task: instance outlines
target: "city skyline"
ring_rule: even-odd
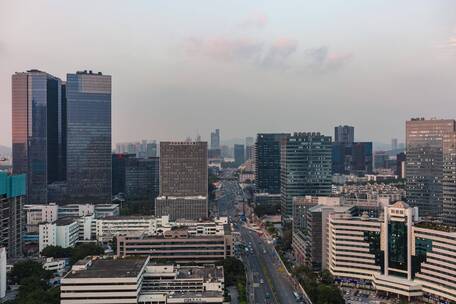
[[[452,83],[456,75],[456,29],[455,2],[450,0],[437,2],[409,1],[394,4],[394,11],[389,1],[339,3],[335,0],[328,4],[289,2],[289,7],[281,7],[272,1],[254,1],[247,3],[239,1],[202,3],[196,11],[191,3],[184,3],[174,6],[165,1],[139,2],[135,6],[117,2],[91,2],[89,11],[85,2],[59,4],[53,1],[5,1],[0,4],[0,116],[0,145],[11,147],[11,74],[36,68],[63,79],[66,71],[99,70],[113,76],[113,143],[145,138],[173,140],[201,134],[203,140],[208,140],[212,129],[220,128],[225,139],[270,132],[313,131],[330,134],[334,126],[348,124],[356,127],[358,136],[355,140],[389,143],[392,137],[403,141],[405,136],[405,121],[413,117],[456,117],[456,112],[451,105],[456,96]],[[63,35],[72,43],[61,43]],[[135,117],[135,123],[130,123],[129,117]],[[254,115],[259,108],[263,115]],[[54,22],[39,22],[46,19]]]

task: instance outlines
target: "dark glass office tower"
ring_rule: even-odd
[[[332,161],[331,149],[332,151],[331,137],[322,135],[319,133],[296,133],[288,137],[281,145],[281,213],[284,220],[291,219],[292,215],[292,203],[293,197],[309,195],[318,196],[327,196],[331,195],[332,179],[331,169]]]
[[[371,174],[373,169],[373,165],[372,142],[354,142],[349,144],[339,143],[333,143],[332,148],[332,170],[333,174],[352,174],[361,176],[365,174]]]
[[[272,133],[268,134],[264,133],[259,133],[257,137],[255,145],[256,186],[257,192],[275,194],[280,194],[280,143],[290,135],[286,133]]]
[[[144,159],[138,158],[127,158],[125,166],[125,191],[126,197],[130,200],[148,200],[152,203],[159,194],[159,158],[156,157]]]
[[[350,144],[354,142],[354,127],[345,125],[343,126],[339,126],[335,127],[335,143],[346,144]]]
[[[22,73],[17,73],[12,76],[12,129],[13,151],[13,170],[15,174],[27,173],[27,197],[28,203],[47,203],[48,197],[47,185],[53,182],[63,180],[65,150],[65,103],[62,97],[62,85],[61,80],[47,73],[37,70],[32,70]]]
[[[72,202],[91,203],[107,203],[111,202],[111,105],[111,76],[85,71],[67,75],[66,91],[67,103],[67,171],[68,200]]]
[[[211,140],[210,145],[211,149],[220,149],[220,131],[219,129],[215,129],[214,132],[211,132]]]
[[[245,161],[245,149],[244,145],[240,144],[235,144],[234,147],[234,160],[236,166],[238,166],[242,165]]]

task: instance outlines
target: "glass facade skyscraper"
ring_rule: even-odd
[[[350,144],[354,142],[354,127],[345,125],[343,126],[339,126],[335,127],[335,143],[346,144]]]
[[[280,194],[280,146],[282,141],[291,135],[287,133],[259,133],[257,137],[255,145],[255,160],[256,186],[257,192],[275,194]]]
[[[242,165],[245,161],[245,149],[244,145],[240,144],[235,144],[234,147],[234,161],[236,166],[238,166]]]
[[[47,203],[48,197],[47,186],[51,183],[64,179],[65,165],[64,161],[65,153],[64,123],[65,119],[65,99],[62,95],[62,85],[61,80],[47,73],[37,70],[32,70],[22,73],[17,73],[12,76],[12,129],[13,151],[13,170],[15,174],[27,173],[27,197],[28,203]]]
[[[443,209],[443,189],[442,184],[444,172],[444,159],[443,142],[445,137],[455,132],[456,128],[456,120],[438,120],[436,119],[426,120],[422,118],[417,118],[406,122],[406,185],[407,203],[411,206],[418,206],[421,216],[434,217],[441,217]]]
[[[281,195],[281,208],[282,218],[286,220],[292,218],[292,203],[293,197],[310,195],[317,196],[328,196],[331,194],[332,180],[331,168],[332,164],[332,150],[331,137],[322,135],[319,133],[296,133],[288,137],[281,145],[281,168],[280,175],[281,179],[280,183]]]
[[[68,200],[76,202],[106,203],[111,202],[111,103],[111,76],[85,71],[67,75],[66,91],[67,103],[67,170]]]
[[[215,129],[214,132],[211,132],[211,140],[210,145],[211,149],[220,149],[220,131],[219,129]]]

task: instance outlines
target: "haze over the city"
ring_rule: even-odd
[[[326,1],[322,2],[292,1],[174,1],[110,1],[10,1],[0,0],[0,145],[11,146],[11,74],[35,68],[65,79],[67,73],[87,69],[112,75],[113,143],[144,138],[159,139],[180,139],[200,133],[203,139],[207,139],[212,128],[221,128],[223,138],[237,138],[261,132],[302,131],[320,131],[331,136],[335,125],[348,124],[355,126],[357,139],[388,142],[393,136],[403,140],[405,120],[415,116],[450,118],[456,116],[456,2],[452,0],[443,1]]]

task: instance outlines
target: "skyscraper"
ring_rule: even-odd
[[[190,219],[197,219],[207,217],[208,213],[208,157],[207,142],[160,142],[160,195],[155,201],[155,216],[169,215],[172,220],[181,218]]]
[[[98,73],[84,71],[67,75],[66,91],[67,101],[67,171],[68,199],[74,202],[106,203],[111,202],[111,88],[111,76]]]
[[[213,149],[220,149],[220,131],[219,129],[215,129],[214,132],[211,132],[211,139],[210,148]]]
[[[349,144],[339,143],[332,143],[332,172],[339,174],[350,174],[361,175],[368,174],[372,173],[373,167],[372,142],[354,142]]]
[[[249,146],[250,146],[254,145],[255,141],[254,143],[254,138],[252,137],[246,137],[245,139],[245,143],[246,147]]]
[[[238,166],[242,165],[245,161],[245,149],[244,145],[240,144],[235,144],[234,147],[234,162],[236,166]]]
[[[255,160],[256,186],[257,192],[276,194],[280,194],[280,160],[281,156],[280,147],[282,141],[287,138],[291,134],[283,133],[262,133],[258,134],[255,146]]]
[[[17,73],[12,76],[12,129],[13,151],[13,172],[16,174],[27,173],[27,198],[29,203],[47,203],[48,198],[47,185],[65,178],[65,99],[62,93],[62,85],[61,80],[47,73],[37,70],[32,70],[22,73]]]
[[[422,216],[438,217],[442,216],[443,206],[443,196],[442,181],[444,173],[444,157],[443,144],[444,138],[454,133],[456,129],[456,120],[439,120],[435,119],[427,120],[423,118],[416,118],[406,122],[406,183],[407,203],[413,207],[419,207],[419,211]],[[451,151],[451,145],[447,148]]]
[[[335,143],[348,144],[350,144],[354,142],[354,127],[345,125],[343,126],[339,126],[335,127]]]
[[[245,140],[245,160],[249,160],[253,159],[254,155],[254,150],[255,142],[253,137],[246,137]]]
[[[14,175],[9,175],[4,172],[0,172],[0,247],[6,247],[8,256],[10,258],[15,258],[22,255],[22,249],[23,235],[25,228],[23,213],[23,208],[26,192],[26,174]]]
[[[442,218],[444,223],[452,226],[456,226],[456,131],[444,136],[443,147],[443,163],[442,190],[442,206],[443,214]]]
[[[125,193],[128,199],[133,200],[147,200],[153,202],[155,198],[159,195],[159,157],[154,157],[145,159],[132,157],[134,158],[127,158],[125,166]]]
[[[207,196],[208,191],[207,142],[160,142],[160,196]]]
[[[396,150],[398,149],[398,140],[397,138],[393,138],[391,141],[391,150],[395,151]]]
[[[332,162],[331,147],[331,137],[322,135],[319,133],[295,133],[289,137],[281,144],[281,184],[281,207],[282,217],[284,220],[291,219],[292,215],[292,203],[293,197],[309,195],[320,196],[329,196],[331,193],[332,181],[331,168]]]

